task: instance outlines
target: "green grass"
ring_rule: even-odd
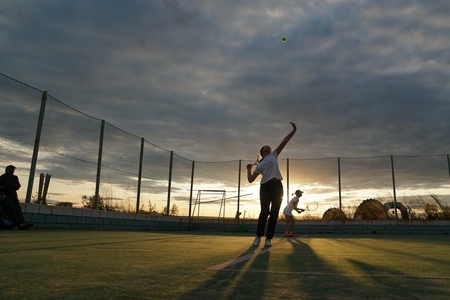
[[[447,299],[450,292],[450,238],[446,236],[334,235],[310,235],[293,239],[275,238],[271,250],[249,247],[253,239],[252,234],[236,233],[232,234],[183,232],[136,232],[31,230],[33,231],[0,231],[0,299],[364,299]]]

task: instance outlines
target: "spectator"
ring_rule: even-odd
[[[12,165],[8,165],[5,170],[4,174],[0,176],[0,204],[3,210],[3,212],[7,217],[16,226],[21,230],[26,230],[30,228],[35,224],[29,223],[25,221],[19,202],[17,194],[17,190],[20,189],[21,185],[18,178],[14,173],[16,168]]]

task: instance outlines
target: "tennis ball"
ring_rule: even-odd
[[[286,42],[286,38],[284,36],[282,39],[282,42]]]

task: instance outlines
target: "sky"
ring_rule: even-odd
[[[51,96],[80,111],[109,123],[188,159],[199,161],[224,161],[255,158],[261,146],[267,144],[276,147],[291,129],[290,121],[297,123],[298,131],[280,156],[291,158],[351,157],[359,156],[450,154],[450,2],[445,0],[427,1],[388,0],[384,1],[341,0],[317,1],[284,1],[262,0],[249,1],[189,0],[184,1],[104,0],[63,1],[59,0],[1,0],[0,5],[0,72],[36,88],[48,91]]]

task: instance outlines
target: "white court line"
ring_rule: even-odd
[[[239,263],[250,259],[255,256],[264,254],[270,251],[275,247],[264,247],[261,251],[257,252],[250,253],[233,260],[228,261],[223,263],[212,266],[207,268],[207,270],[221,270]],[[307,236],[308,235],[305,235],[300,237],[294,238],[296,239],[303,238]]]

